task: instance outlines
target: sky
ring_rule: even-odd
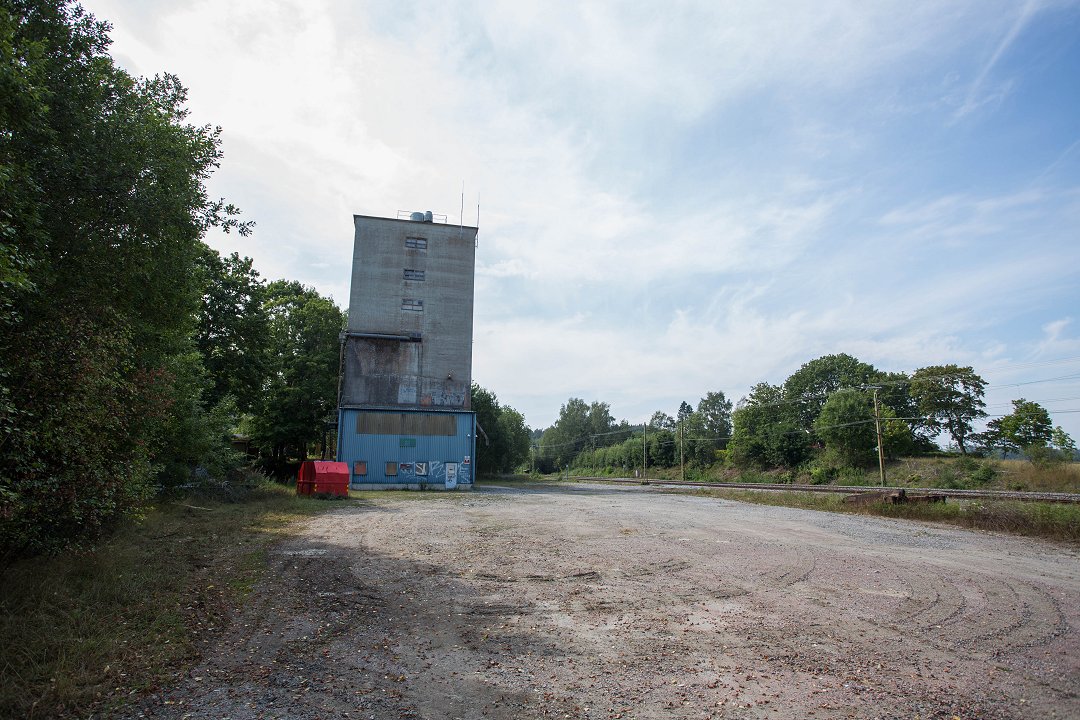
[[[116,62],[136,75],[176,74],[188,89],[192,123],[221,125],[224,160],[209,192],[237,204],[257,226],[252,236],[211,235],[212,247],[252,257],[264,278],[293,278],[347,304],[355,214],[395,217],[399,211],[429,210],[478,227],[473,378],[537,427],[549,426],[569,397],[608,402],[615,418],[637,422],[718,390],[737,402],[756,382],[780,383],[806,361],[842,351],[884,370],[908,372],[932,364],[971,365],[987,382],[987,413],[1003,415],[1019,397],[1041,402],[1071,435],[1080,441],[1080,2],[1020,0],[693,2],[460,2],[273,0],[192,1],[86,0],[85,7],[111,24]]]

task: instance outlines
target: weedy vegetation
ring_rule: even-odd
[[[20,559],[3,570],[0,604],[0,717],[45,718],[108,715],[131,697],[160,686],[197,658],[199,645],[223,628],[231,608],[235,608],[263,576],[269,544],[294,532],[294,522],[336,504],[296,497],[291,489],[267,481],[225,500],[219,495],[194,495],[148,506],[139,517],[131,518],[94,550]]]
[[[943,503],[872,504],[857,506],[844,502],[844,495],[836,493],[798,492],[707,488],[693,492],[696,494],[767,505],[808,509],[821,511],[878,516],[947,524],[966,528],[1045,538],[1080,544],[1080,505],[1042,502],[948,500]]]

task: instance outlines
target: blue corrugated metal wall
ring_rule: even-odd
[[[475,446],[475,412],[449,413],[456,417],[457,434],[452,436],[361,434],[357,432],[359,415],[365,412],[387,412],[355,409],[339,409],[337,461],[349,463],[352,487],[368,485],[425,485],[446,486],[448,473],[461,485],[471,485],[474,478]],[[366,475],[356,475],[356,462],[366,462]],[[397,471],[395,475],[387,474],[387,463],[393,463]]]

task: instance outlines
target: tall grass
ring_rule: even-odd
[[[1005,501],[957,501],[950,498],[945,503],[910,503],[897,505],[882,503],[857,506],[844,502],[843,495],[831,493],[787,492],[729,489],[718,488],[697,490],[699,494],[760,504],[854,514],[861,514],[942,523],[975,529],[996,531],[1080,543],[1080,505],[1055,503]]]
[[[204,497],[182,499],[147,508],[143,516],[128,522],[94,552],[22,559],[3,571],[0,609],[0,717],[41,718],[106,714],[129,697],[166,681],[170,670],[192,662],[196,654],[196,641],[220,631],[228,608],[241,600],[262,574],[267,543],[289,532],[289,523],[327,505],[295,496],[289,489],[268,483],[228,502]]]
[[[907,458],[888,465],[888,484],[909,487],[925,487],[1016,490],[1051,492],[1080,492],[1080,463],[1036,464],[1026,460],[1002,460],[961,457],[937,458]]]

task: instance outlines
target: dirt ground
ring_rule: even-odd
[[[167,692],[144,699],[130,717],[197,718],[459,718],[468,720],[531,718],[1080,718],[1080,553],[1074,546],[870,517],[846,516],[665,493],[646,487],[572,486],[481,487],[471,493],[371,494],[310,520],[302,535],[273,550],[270,573],[223,635],[208,645],[204,662]]]

